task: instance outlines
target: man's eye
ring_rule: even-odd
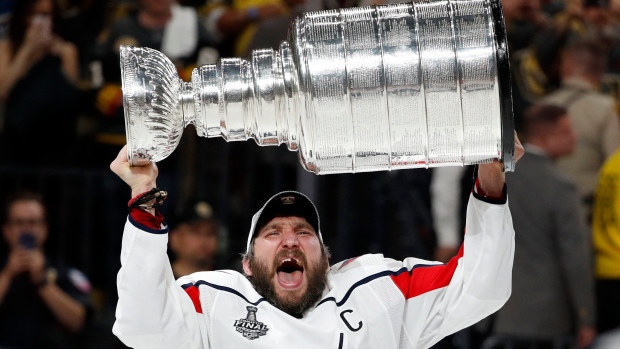
[[[304,235],[308,235],[311,233],[308,231],[299,231],[298,234]]]
[[[266,236],[270,236],[275,235],[279,232],[276,231],[270,231],[272,232],[268,232],[266,235]]]

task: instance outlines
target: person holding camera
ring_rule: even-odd
[[[72,341],[76,339],[72,334],[77,334],[84,328],[90,303],[89,296],[91,285],[85,275],[76,269],[53,265],[46,258],[43,247],[48,235],[46,212],[42,199],[37,193],[23,192],[12,196],[7,203],[4,222],[2,229],[3,237],[8,247],[6,261],[0,269],[0,347],[21,348],[74,348]]]
[[[41,166],[53,166],[69,163],[73,157],[74,143],[77,137],[77,115],[81,95],[78,86],[80,80],[79,63],[79,54],[75,46],[61,37],[59,31],[60,9],[54,0],[21,0],[14,3],[6,37],[0,41],[0,102],[4,108],[4,122],[2,132],[2,150],[0,154],[3,164],[22,165],[32,164],[34,156],[38,159],[37,164]]]

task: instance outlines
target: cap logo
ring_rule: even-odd
[[[285,196],[287,197],[282,197],[281,200],[282,204],[288,205],[289,204],[294,204],[295,202],[295,197],[293,196]]]

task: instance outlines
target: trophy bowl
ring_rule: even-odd
[[[181,83],[176,68],[164,54],[158,51],[139,47],[121,46],[120,51],[123,97],[128,155],[131,165],[138,166],[163,160],[171,154],[178,145],[184,128],[182,112],[178,113]]]

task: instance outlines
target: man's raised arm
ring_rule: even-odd
[[[163,217],[153,208],[132,208],[125,226],[122,243],[121,258],[121,268],[117,277],[117,284],[119,299],[116,311],[116,321],[113,327],[113,333],[127,345],[134,348],[208,348],[208,342],[206,337],[204,320],[196,311],[191,299],[175,281],[167,254],[168,229],[163,223]],[[158,172],[156,165],[152,163],[146,166],[130,166],[127,160],[127,152],[125,146],[110,166],[111,170],[130,186],[134,198],[156,187],[156,180]]]
[[[397,283],[406,300],[406,308],[404,320],[404,328],[410,338],[417,338],[417,348],[428,348],[446,336],[475,323],[499,309],[507,300],[511,291],[511,280],[514,251],[514,231],[508,206],[504,172],[500,163],[496,162],[479,166],[477,179],[467,209],[465,241],[458,254],[447,264],[432,264],[420,265],[420,260],[409,258],[405,260],[405,265],[411,272],[398,277]],[[523,155],[524,150],[515,134],[515,156],[517,160]],[[422,319],[424,325],[418,325]]]

